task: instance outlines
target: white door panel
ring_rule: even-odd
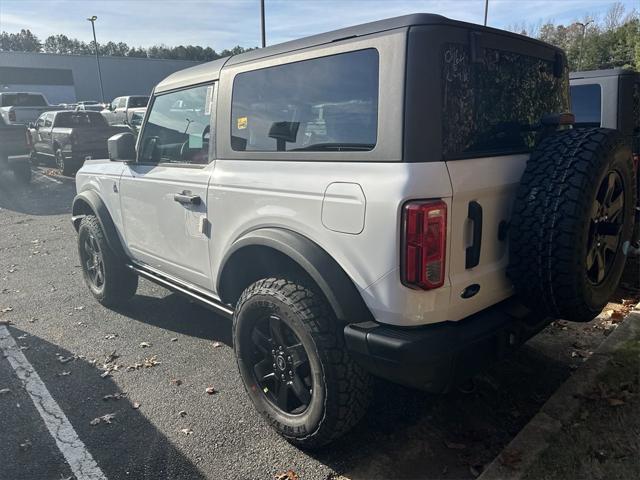
[[[453,196],[449,220],[450,232],[449,278],[451,283],[451,310],[457,314],[465,316],[495,303],[510,296],[512,292],[512,286],[505,274],[508,261],[508,239],[499,237],[500,224],[508,222],[519,181],[526,165],[528,155],[512,155],[452,161],[447,162],[453,190]],[[473,222],[469,218],[469,205],[472,201],[481,206],[482,216],[482,230],[480,242],[480,254],[477,266],[467,268],[467,250],[474,242]],[[462,292],[473,283],[479,285],[480,289],[476,295],[466,299],[461,297]]]
[[[211,289],[208,239],[206,226],[207,204],[207,187],[213,165],[202,168],[185,168],[173,166],[132,164],[125,168],[120,184],[120,193],[126,242],[134,260],[156,267],[162,271],[207,289]],[[200,197],[200,204],[184,204],[174,200],[177,194]]]

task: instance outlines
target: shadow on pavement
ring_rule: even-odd
[[[25,332],[11,327],[10,332],[19,345],[28,345],[28,349],[23,352],[42,380],[107,478],[112,479],[144,479],[177,478],[192,479],[205,478],[202,474],[144,415],[144,406],[135,410],[132,403],[135,399],[124,397],[117,400],[103,400],[104,396],[119,392],[119,387],[109,378],[100,378],[101,371],[83,359],[78,358],[62,364],[55,356],[71,357],[71,353],[30,334],[22,340],[17,339]],[[47,465],[60,462],[60,453],[48,437],[45,441],[52,446],[45,455],[51,458],[33,457],[37,450],[19,446],[25,442],[25,433],[40,431],[39,435],[51,435],[42,427],[43,421],[39,415],[26,415],[25,409],[17,408],[15,403],[2,398],[0,417],[17,417],[18,421],[13,420],[13,425],[20,425],[19,429],[4,430],[0,444],[2,478],[52,478],[53,471],[46,471]],[[93,426],[89,423],[95,418],[110,413],[116,414],[111,424],[102,423]],[[34,445],[42,439],[30,439]],[[33,406],[30,398],[26,407]],[[62,371],[68,371],[68,375],[61,376]],[[58,457],[57,462],[53,462],[52,457]],[[69,468],[61,465],[60,470]]]
[[[0,172],[0,208],[19,213],[36,216],[70,214],[72,201],[76,193],[75,184],[75,178],[57,176],[53,177],[44,174],[46,170],[38,169],[33,169],[33,178],[31,184],[23,185],[15,181],[11,172]]]
[[[137,321],[160,328],[194,337],[221,342],[230,347],[233,345],[231,327],[231,320],[188,300],[179,294],[172,293],[160,298],[142,295],[137,293],[125,307],[115,310],[119,313]]]

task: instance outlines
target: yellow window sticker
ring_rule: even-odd
[[[237,129],[241,130],[242,129],[247,129],[248,119],[245,115],[245,117],[238,117],[237,122]]]

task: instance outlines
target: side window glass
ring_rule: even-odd
[[[237,151],[292,151],[341,152],[373,150],[377,140],[379,57],[375,48],[312,59],[238,74],[234,81],[232,104],[231,147]]]
[[[120,106],[120,103],[121,99],[119,98],[117,98],[112,101],[112,109],[114,109],[114,110]]]
[[[140,144],[140,154],[139,161],[145,163],[171,163],[204,164],[209,163],[209,147],[212,139],[211,124],[211,114],[214,95],[214,85],[207,85],[156,96],[152,104],[148,119],[144,127]]]
[[[574,112],[576,124],[585,127],[601,127],[601,88],[599,84],[587,84],[583,85],[570,86],[571,102],[571,111]]]
[[[47,127],[51,127],[53,122],[53,115],[50,115],[50,114],[45,117],[45,121],[44,126]]]

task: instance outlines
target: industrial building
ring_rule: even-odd
[[[87,100],[101,100],[98,72],[95,55],[65,55],[38,53],[8,52],[0,52],[0,91],[26,91],[43,93],[52,104],[65,103]],[[115,97],[129,95],[147,95],[157,83],[171,73],[200,63],[191,61],[125,57],[100,57],[100,65],[105,101],[109,102]]]

